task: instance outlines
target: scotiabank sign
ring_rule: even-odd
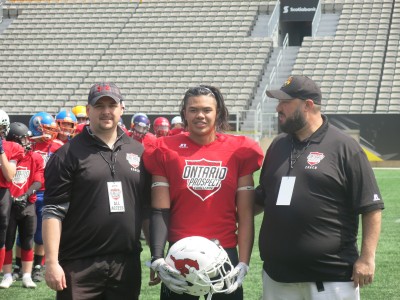
[[[291,21],[312,21],[318,5],[319,0],[280,0],[280,21],[286,22]]]

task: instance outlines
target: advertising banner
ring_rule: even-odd
[[[319,0],[301,0],[303,1],[295,0],[281,0],[280,15],[280,21],[285,22],[312,21],[318,5]]]

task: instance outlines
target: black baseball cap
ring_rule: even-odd
[[[90,89],[90,91],[88,97],[88,104],[93,105],[101,98],[106,96],[110,97],[115,100],[116,103],[119,103],[123,101],[123,98],[119,89],[114,83],[110,82],[100,82],[102,83],[97,83],[93,85]]]
[[[281,100],[288,100],[298,98],[303,100],[312,99],[316,105],[321,105],[321,101],[322,97],[321,91],[317,84],[311,79],[309,77],[301,75],[295,75],[289,77],[279,90],[266,90],[267,97],[274,98]]]

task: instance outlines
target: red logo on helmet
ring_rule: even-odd
[[[197,261],[198,260],[187,259],[189,258],[183,259],[177,259],[171,255],[171,260],[174,262],[175,266],[175,267],[185,278],[188,273],[189,275],[189,268],[194,268],[197,270],[199,270],[199,265]]]

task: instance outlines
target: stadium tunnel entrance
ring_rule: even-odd
[[[289,46],[301,46],[303,40],[305,36],[311,36],[312,34],[312,22],[306,21],[297,21],[293,22],[281,22],[280,25],[279,44],[281,45],[283,42],[284,37],[288,34],[290,38],[289,41]]]

